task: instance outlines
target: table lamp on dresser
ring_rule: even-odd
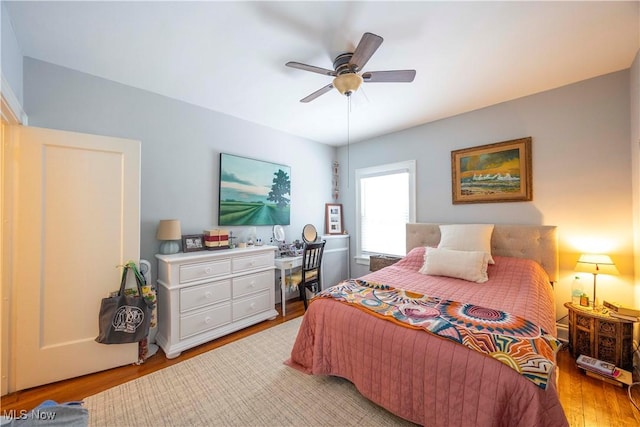
[[[179,220],[171,219],[169,220],[160,220],[156,238],[161,241],[159,250],[161,254],[173,254],[179,252],[180,248],[178,241],[181,240],[181,228]]]

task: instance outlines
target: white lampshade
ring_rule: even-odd
[[[600,311],[601,307],[596,297],[596,278],[598,274],[618,275],[619,273],[614,263],[608,255],[600,254],[582,254],[576,264],[575,271],[581,272],[592,273],[593,275],[593,299],[591,303],[594,311]]]
[[[596,274],[602,274],[617,275],[619,272],[614,263],[608,255],[600,254],[582,254],[576,264],[575,271]]]
[[[160,246],[160,253],[165,254],[171,254],[179,252],[180,246],[176,241],[181,239],[181,228],[179,220],[172,219],[170,220],[160,220],[157,232],[156,238],[162,242]]]

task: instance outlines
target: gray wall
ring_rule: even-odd
[[[355,231],[354,169],[410,159],[417,159],[417,221],[422,222],[460,222],[534,224],[558,225],[559,229],[561,274],[556,289],[556,305],[559,314],[565,311],[561,304],[568,300],[573,268],[580,252],[587,251],[592,242],[597,242],[597,250],[609,253],[623,274],[599,278],[598,296],[632,302],[634,294],[632,282],[633,269],[631,163],[630,156],[629,69],[564,87],[504,103],[355,144],[349,147],[349,186],[345,182],[341,187],[347,229]],[[519,138],[532,136],[533,166],[533,202],[524,202],[454,205],[451,201],[451,151],[459,149]],[[352,276],[367,273],[366,267],[352,262]],[[347,148],[343,147],[338,151],[340,164],[347,168]]]
[[[599,278],[599,296],[620,301],[632,301],[634,297],[633,274],[632,168],[631,164],[630,69],[600,77],[355,144],[337,150],[341,166],[341,202],[345,207],[345,227],[351,232],[355,231],[354,169],[409,159],[417,159],[418,221],[435,222],[534,223],[559,225],[561,259],[560,281],[556,286],[556,301],[559,315],[563,312],[562,303],[568,299],[573,268],[580,252],[595,250],[610,253],[622,275]],[[292,167],[292,226],[288,228],[288,235],[297,237],[304,223],[311,222],[322,231],[324,203],[331,201],[331,165],[336,149],[191,105],[43,62],[26,58],[24,66],[24,103],[31,125],[137,139],[142,140],[142,214],[141,257],[151,260],[159,245],[154,236],[158,219],[175,217],[182,220],[184,234],[195,233],[216,223],[218,162],[217,156],[220,151],[287,164]],[[451,205],[450,150],[524,137],[533,137],[533,202]],[[352,277],[366,273],[366,268],[352,262]],[[271,229],[264,227],[257,232],[267,238]],[[587,249],[595,241],[597,249]]]
[[[41,61],[25,58],[24,67],[24,108],[29,117],[29,125],[34,126],[134,139],[142,141],[141,206],[141,257],[155,263],[154,256],[158,251],[159,242],[154,238],[159,219],[181,219],[182,234],[194,234],[217,225],[219,165],[219,153],[224,152],[291,166],[291,225],[285,228],[288,240],[300,239],[303,225],[313,223],[321,233],[324,229],[324,204],[331,201],[331,169],[335,154],[335,148],[283,133],[239,119],[141,90]],[[271,234],[271,227],[257,227],[257,235],[267,242]],[[238,235],[247,228],[229,227]]]
[[[0,40],[1,44],[1,53],[0,60],[2,76],[5,80],[2,84],[8,84],[21,108],[23,101],[23,60],[21,51],[15,36],[11,22],[4,3],[0,4],[1,34]],[[7,88],[3,87],[1,91],[5,92]]]

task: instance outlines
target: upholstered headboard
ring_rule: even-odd
[[[556,226],[518,225],[505,225],[495,224],[491,240],[492,255],[532,259],[540,264],[549,276],[551,282],[557,282],[559,273],[558,252]],[[407,254],[413,247],[424,246],[437,246],[440,240],[440,233],[439,224],[429,223],[408,223],[406,227],[406,244]]]

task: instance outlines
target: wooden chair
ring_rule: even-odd
[[[321,265],[325,241],[321,241],[319,242],[315,242],[305,243],[303,251],[303,256],[301,270],[301,278],[298,287],[300,293],[300,297],[303,301],[305,309],[306,310],[308,305],[307,296],[307,289],[313,293],[318,293],[321,289]]]

